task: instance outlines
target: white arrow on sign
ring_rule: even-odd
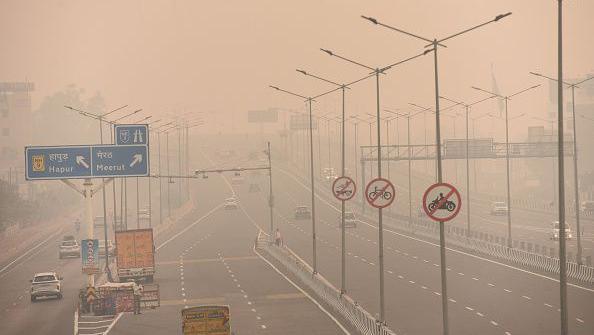
[[[82,166],[88,169],[89,167],[89,165],[84,161],[85,157],[83,156],[76,156],[76,162],[77,164]]]
[[[131,168],[138,163],[142,162],[142,154],[136,154],[132,157],[134,158],[130,165],[129,165]]]

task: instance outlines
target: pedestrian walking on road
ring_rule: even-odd
[[[134,282],[133,288],[134,302],[134,314],[141,314],[140,307],[140,299],[142,294],[143,288],[143,286],[139,283]]]
[[[278,228],[277,228],[275,232],[275,243],[277,246],[281,246],[282,244],[282,237],[280,232]]]

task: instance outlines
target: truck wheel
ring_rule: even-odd
[[[63,297],[61,293],[60,292],[57,296],[57,299],[62,299]]]

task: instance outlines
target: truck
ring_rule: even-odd
[[[120,231],[115,232],[117,272],[120,283],[132,280],[136,281],[142,279],[150,284],[153,280],[155,271],[153,231],[150,227],[149,229],[140,229]]]
[[[193,307],[185,308],[181,311],[182,317],[182,333],[185,335],[231,335],[230,318],[230,313],[229,306],[225,305],[204,305]]]

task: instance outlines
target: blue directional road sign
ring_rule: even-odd
[[[148,137],[148,124],[116,124],[114,126],[116,138],[116,145],[148,145],[149,138]]]
[[[91,176],[91,150],[90,146],[64,146],[60,147],[25,147],[26,165],[26,180],[45,179],[58,179],[87,178]]]
[[[116,177],[149,176],[149,153],[147,145],[126,145],[122,146],[108,145],[94,145],[90,146],[37,147],[25,147],[26,165],[26,180],[66,179],[77,179],[99,177]]]
[[[116,177],[139,176],[148,176],[149,172],[148,149],[146,145],[125,145],[123,146],[112,145],[108,146],[92,146],[92,175],[95,177]]]

